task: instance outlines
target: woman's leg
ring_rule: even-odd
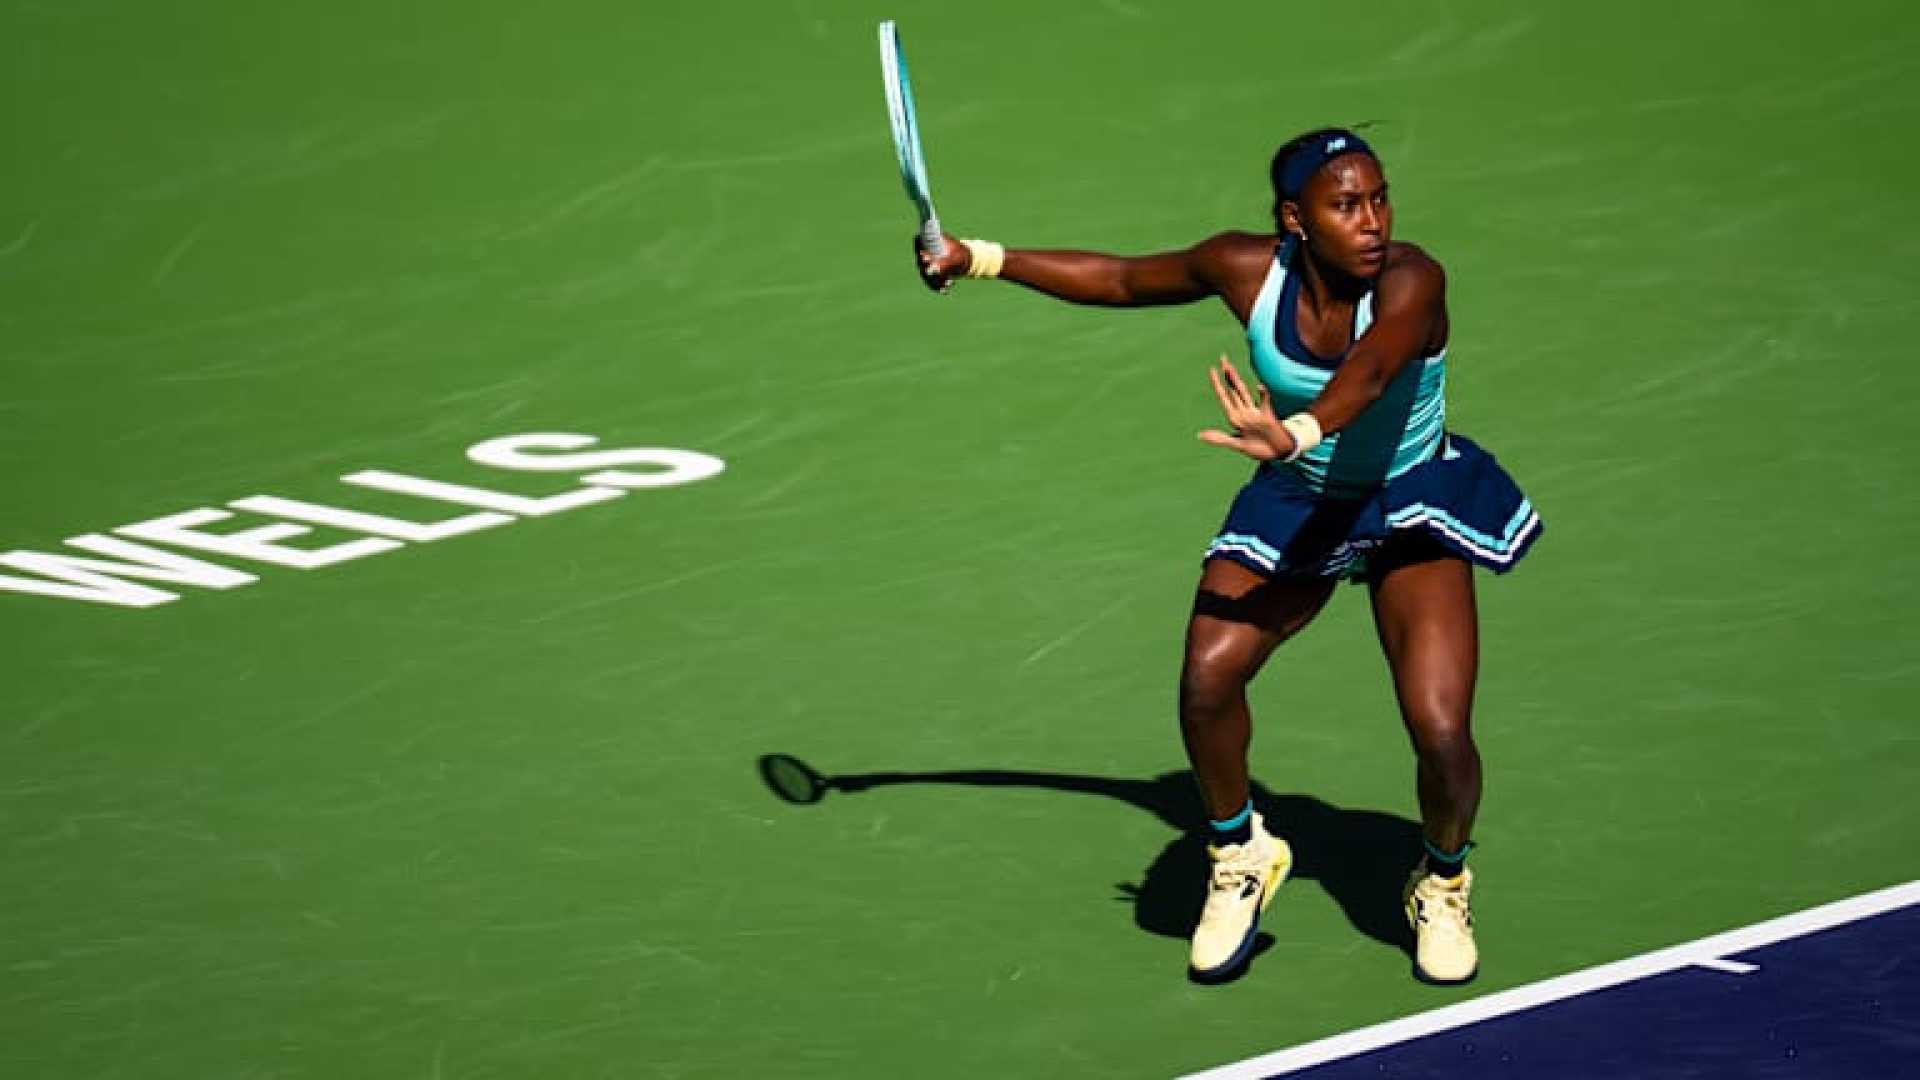
[[[1426,841],[1443,852],[1457,853],[1468,843],[1481,795],[1481,762],[1471,734],[1471,714],[1478,662],[1477,614],[1470,565],[1452,556],[1395,564],[1372,583],[1371,593],[1377,631],[1391,671],[1403,719],[1417,757],[1417,787]]]
[[[1251,953],[1260,914],[1291,867],[1291,853],[1284,841],[1267,832],[1250,808],[1247,753],[1252,732],[1245,689],[1275,647],[1304,627],[1322,607],[1334,586],[1332,580],[1270,582],[1234,562],[1215,558],[1206,565],[1190,619],[1180,687],[1179,714],[1188,754],[1213,824],[1207,828],[1211,861],[1206,899],[1191,940],[1190,966],[1195,976],[1207,981],[1237,971]]]
[[[1179,696],[1179,716],[1186,749],[1210,817],[1221,822],[1240,812],[1249,798],[1247,752],[1252,734],[1246,694],[1247,686],[1277,646],[1304,628],[1324,605],[1334,586],[1334,580],[1269,581],[1237,563],[1217,558],[1206,563],[1188,627]]]
[[[1409,544],[1389,552],[1371,588],[1377,631],[1392,672],[1403,719],[1417,756],[1417,786],[1428,856],[1409,884],[1405,899],[1408,918],[1415,931],[1415,976],[1427,982],[1456,985],[1477,975],[1478,955],[1469,903],[1472,878],[1463,865],[1481,794],[1481,763],[1471,735],[1471,710],[1478,663],[1477,617],[1470,566],[1459,559]]]

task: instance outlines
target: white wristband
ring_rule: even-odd
[[[1316,417],[1310,412],[1302,411],[1291,415],[1280,422],[1282,426],[1294,440],[1294,448],[1283,460],[1289,463],[1296,461],[1319,445],[1323,439],[1322,429]]]
[[[1005,249],[1001,244],[975,239],[962,239],[961,243],[969,252],[968,278],[989,279],[998,277],[1005,262]]]

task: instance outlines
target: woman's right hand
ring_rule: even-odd
[[[917,265],[923,282],[933,291],[944,292],[950,288],[952,280],[964,276],[970,265],[970,252],[958,239],[942,232],[943,252],[936,256],[925,248],[920,237],[917,233],[913,241]]]

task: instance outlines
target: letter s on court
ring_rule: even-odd
[[[658,488],[688,484],[716,476],[727,467],[722,459],[700,452],[669,448],[623,448],[577,453],[535,453],[530,451],[546,449],[570,452],[598,444],[597,437],[571,433],[530,433],[493,438],[468,448],[467,457],[474,462],[507,470],[537,472],[570,472],[591,469],[607,470],[580,477],[583,483],[626,489]],[[609,468],[624,465],[654,466],[655,471],[636,473]]]

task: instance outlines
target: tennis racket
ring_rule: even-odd
[[[921,245],[936,257],[944,254],[944,242],[929,188],[926,165],[918,130],[913,97],[905,57],[894,22],[890,20],[879,24],[880,56],[892,133],[904,189],[919,213]]]

